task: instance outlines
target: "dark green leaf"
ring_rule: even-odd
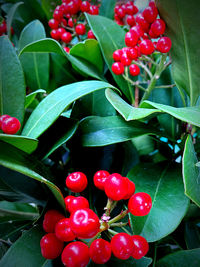
[[[49,179],[49,173],[43,164],[38,161],[32,157],[27,157],[29,156],[25,153],[15,148],[8,144],[4,143],[0,140],[0,165],[1,165],[12,170],[14,170],[23,174],[38,181],[47,185],[48,187],[52,192],[57,200],[63,208],[65,207],[64,200],[63,196],[59,188],[54,184],[45,178],[43,177],[48,177]]]
[[[29,107],[30,104],[31,106],[31,104],[34,100],[37,95],[37,94],[41,93],[45,94],[43,93],[46,93],[46,91],[42,89],[39,89],[35,91],[36,92],[30,93],[30,94],[26,96],[25,103],[25,108]]]
[[[20,60],[22,64],[25,73],[27,85],[31,90],[43,89],[47,89],[49,80],[49,56],[48,54],[40,53],[34,53],[24,54],[20,56]],[[44,26],[42,25],[40,21],[36,20],[26,25],[26,26],[23,30],[20,36],[19,43],[19,49],[20,51],[27,45],[37,40],[38,40],[42,39],[46,37]]]
[[[29,154],[30,154],[36,149],[38,144],[38,140],[37,139],[29,138],[25,136],[10,135],[4,134],[0,134],[0,140],[10,144],[23,151]]]
[[[14,267],[18,266],[23,267],[38,267],[43,265],[46,260],[46,259],[42,257],[40,247],[40,240],[44,234],[42,230],[37,226],[36,226],[29,230],[30,231],[25,231],[21,237],[14,243],[6,253],[2,259],[1,258],[0,265],[2,267]]]
[[[6,36],[1,36],[0,39],[0,114],[9,114],[10,116],[17,117],[20,121],[22,123],[24,115],[25,89],[25,86],[23,73],[22,68],[17,56],[14,48],[11,43]]]
[[[183,176],[185,189],[185,193],[191,200],[195,202],[196,205],[200,206],[200,168],[195,165],[198,161],[194,148],[194,145],[193,145],[191,136],[189,135],[186,140],[184,152],[183,157]]]
[[[23,130],[22,134],[31,137],[36,138],[42,134],[59,116],[65,109],[77,99],[85,95],[98,90],[108,88],[106,87],[114,88],[113,86],[107,83],[99,81],[85,81],[81,82],[74,83],[61,87],[54,91],[50,94],[42,101],[40,103],[30,116]]]
[[[35,220],[39,217],[38,209],[29,204],[23,203],[10,202],[4,201],[0,201],[0,222],[13,221]]]
[[[181,177],[181,172],[178,166],[172,165],[167,166],[160,164],[141,164],[134,168],[129,172],[128,177],[135,183],[137,192],[145,192],[151,195],[152,201],[152,208],[149,214],[145,216],[137,217],[130,214],[132,228],[135,234],[139,234],[145,237],[149,242],[153,242],[159,240],[174,231],[180,223],[186,212],[188,208],[189,200],[184,194],[184,189]]]
[[[171,38],[172,42],[171,56],[172,58],[172,71],[173,77],[180,91],[185,90],[190,98],[191,106],[195,105],[198,99],[200,94],[200,90],[199,86],[200,80],[199,72],[198,70],[200,65],[197,59],[200,55],[199,44],[200,33],[199,30],[200,24],[199,15],[198,11],[200,7],[200,2],[197,0],[190,2],[186,0],[177,0],[173,1],[169,0],[157,0],[158,9],[161,15],[167,24],[167,35]]]
[[[188,249],[192,249],[199,248],[200,246],[200,230],[194,222],[187,221],[185,224],[185,241]]]
[[[189,267],[187,266],[194,267],[198,267],[200,262],[200,248],[196,249],[190,250],[183,250],[166,256],[157,262],[156,267]]]
[[[103,146],[121,142],[127,141],[135,137],[148,134],[153,134],[157,132],[153,129],[148,127],[146,124],[138,122],[128,122],[124,121],[121,117],[117,116],[100,117],[96,116],[93,116],[83,119],[80,124],[82,142],[83,146]]]
[[[116,258],[112,259],[114,260],[109,261],[108,266],[125,267],[147,267],[151,264],[152,260],[151,258],[143,257],[142,259],[136,260],[131,257],[127,260],[120,260]]]
[[[99,12],[101,16],[104,16],[108,18],[113,19],[114,15],[114,8],[116,4],[116,0],[112,0],[106,1],[108,0],[102,0],[101,3],[100,9]]]
[[[30,221],[8,221],[4,223],[0,223],[0,235],[3,240],[8,240],[8,239],[12,242],[14,242],[20,237],[22,232],[25,228],[33,223],[33,222],[29,220]],[[0,259],[2,258],[0,255]]]
[[[10,8],[10,9],[8,13],[6,22],[7,26],[7,32],[10,39],[11,32],[12,31],[10,31],[14,15],[18,7],[22,4],[23,4],[23,2],[19,2],[15,4]]]
[[[53,11],[55,10],[56,6],[56,2],[54,2],[51,0],[41,0],[41,4],[42,8],[44,11],[48,20],[50,20],[53,16]]]

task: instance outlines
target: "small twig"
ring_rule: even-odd
[[[128,222],[122,223],[124,222],[121,222],[117,223],[113,223],[109,226],[112,227],[121,227],[129,225],[128,224]]]
[[[141,83],[137,81],[137,82],[132,81],[131,79],[124,75],[123,74],[124,79],[128,81],[131,85],[136,86],[140,89],[144,91],[146,91],[146,89],[139,84]],[[143,81],[142,83],[144,83]]]
[[[139,104],[139,90],[138,86],[135,86],[135,107],[138,108]]]
[[[155,86],[155,88],[172,88],[176,86],[176,84],[171,84],[173,85],[163,85]]]
[[[115,235],[119,233],[113,230],[109,229],[108,228],[108,232],[112,234],[113,235]]]

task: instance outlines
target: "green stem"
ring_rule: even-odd
[[[105,216],[109,216],[110,214],[113,202],[113,200],[109,198],[108,199],[107,204],[105,210],[106,210],[105,214],[107,215]]]
[[[123,231],[130,235],[132,235],[125,227],[121,227]]]
[[[133,93],[133,89],[131,85],[132,83],[130,82],[133,82],[129,79],[128,75],[129,77],[128,71],[128,67],[125,67],[125,75],[122,76],[128,81],[128,86],[129,92],[131,99],[131,103],[133,106],[135,101]]]
[[[155,88],[172,88],[176,86],[177,85],[173,84],[171,85],[163,85],[155,86]]]
[[[119,233],[113,230],[109,229],[108,228],[108,232],[112,234],[113,235],[115,235]]]
[[[127,223],[120,222],[118,223],[113,223],[109,226],[112,227],[120,227],[127,226],[128,225],[128,221]]]
[[[128,209],[124,211],[123,211],[118,215],[112,219],[108,222],[108,225],[112,225],[111,224],[116,222],[124,218],[128,213],[129,212]]]
[[[136,86],[140,89],[144,91],[146,91],[146,89],[145,88],[141,86],[139,81],[135,82],[133,81],[129,78],[124,75],[123,74],[124,79],[128,81],[127,82],[134,86]]]
[[[157,247],[156,243],[154,249],[154,253],[153,266],[151,267],[155,267],[157,255]]]

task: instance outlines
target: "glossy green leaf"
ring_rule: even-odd
[[[159,110],[167,113],[173,116],[178,119],[196,126],[200,127],[200,107],[198,106],[181,108],[177,108],[170,106],[156,103],[149,101],[144,101],[141,105],[140,107],[143,108],[153,108],[153,107]]]
[[[200,23],[198,11],[200,7],[200,3],[198,0],[194,0],[190,2],[186,0],[177,0],[173,1],[169,0],[157,0],[157,5],[160,13],[163,18],[167,24],[167,35],[171,38],[172,42],[171,56],[172,58],[172,73],[176,84],[180,91],[185,90],[190,98],[191,106],[195,105],[199,97],[200,93],[199,83],[200,83],[199,71],[198,70],[200,65],[197,59],[200,55],[199,44],[200,33],[199,32]]]
[[[63,86],[54,91],[50,94],[42,101],[40,103],[30,116],[23,130],[22,134],[31,137],[36,138],[42,134],[59,116],[65,109],[77,99],[85,95],[98,90],[108,88],[106,87],[114,88],[113,86],[107,83],[99,81],[85,81],[70,84],[69,85]]]
[[[200,207],[200,168],[195,165],[198,161],[192,140],[191,136],[189,134],[188,136],[185,145],[185,147],[183,157],[183,175],[185,191],[185,194]]]
[[[29,154],[30,154],[36,149],[38,144],[38,140],[37,139],[29,138],[25,136],[10,135],[4,134],[0,134],[0,140],[10,144],[23,151]]]
[[[176,229],[180,223],[184,216],[188,208],[189,200],[184,194],[184,188],[181,177],[181,172],[178,166],[172,165],[167,166],[160,164],[141,164],[132,169],[128,174],[128,176],[135,184],[136,188],[136,192],[145,192],[151,195],[152,201],[152,207],[150,212],[148,215],[139,217],[137,216],[130,215],[131,225],[135,234],[139,234],[146,238],[149,242],[153,242],[159,240],[164,237],[168,235]]]
[[[92,39],[88,39],[83,42],[80,42],[72,47],[70,50],[70,55],[74,56],[78,58],[82,58],[84,59],[96,67],[97,71],[99,71],[101,74],[103,71],[103,66],[104,68],[103,60],[100,48],[98,43],[97,40]]]
[[[118,116],[111,116],[105,117],[91,116],[82,120],[80,124],[81,133],[81,137],[83,146],[103,146],[127,141],[135,137],[144,135],[149,134],[156,134],[156,132],[153,128],[149,128],[146,124],[138,122],[127,122],[122,118]]]
[[[38,267],[43,265],[46,261],[46,259],[42,256],[40,246],[40,241],[44,233],[38,226],[34,226],[33,228],[28,231],[25,231],[19,239],[13,244],[0,261],[0,266],[3,267],[17,267],[15,266],[25,267],[29,266],[30,267]]]
[[[34,100],[36,98],[37,94],[41,93],[45,94],[43,93],[46,93],[46,91],[42,89],[39,89],[35,91],[26,96],[25,103],[25,108],[27,108],[30,104],[31,106],[31,104]]]
[[[128,84],[121,75],[116,75],[112,72],[111,68],[113,63],[114,63],[113,58],[112,56],[114,51],[121,48],[125,46],[125,31],[118,25],[113,21],[105,17],[99,16],[94,16],[86,14],[86,17],[90,26],[96,37],[98,41],[104,57],[106,63],[107,63],[108,67],[112,74],[116,82],[122,91],[126,96],[129,100],[131,98],[129,93]]]
[[[134,120],[138,120],[152,116],[157,116],[158,114],[159,113],[163,111],[154,109],[147,108],[136,108],[132,106],[122,99],[117,93],[110,89],[106,89],[106,96],[108,100],[119,113],[120,114],[121,114],[126,121]]]
[[[23,2],[19,2],[15,4],[10,8],[10,9],[7,15],[7,19],[6,22],[7,26],[7,30],[9,38],[10,38],[11,34],[10,28],[11,28],[12,23],[14,15],[18,7],[22,4],[23,4]]]
[[[48,20],[50,20],[53,16],[53,11],[55,10],[56,6],[56,2],[54,2],[50,0],[41,0],[41,6],[45,13]]]
[[[17,117],[20,121],[22,123],[24,115],[25,89],[25,86],[23,72],[20,62],[17,56],[14,48],[11,43],[6,36],[1,36],[0,39],[0,114],[9,114],[10,116]]]
[[[12,221],[35,220],[39,217],[39,213],[37,208],[32,206],[32,205],[25,203],[21,203],[4,201],[0,201],[0,221],[1,223],[4,222],[12,220]]]
[[[187,266],[194,267],[198,267],[200,262],[200,248],[196,248],[198,249],[188,250],[183,250],[166,256],[157,262],[156,267],[189,267]]]
[[[114,17],[114,8],[116,4],[116,0],[112,0],[106,1],[108,0],[102,0],[101,3],[100,9],[99,12],[100,15],[108,18],[113,19]]]
[[[28,54],[24,54],[20,56],[20,60],[22,64],[24,71],[26,79],[27,86],[32,90],[42,89],[46,89],[48,87],[49,77],[49,55],[44,53],[40,53],[40,54],[32,52]],[[44,27],[39,20],[34,20],[25,27],[22,32],[19,39],[19,49],[20,51],[27,45],[37,40],[44,39],[46,36]]]
[[[151,258],[144,257],[138,260],[135,259],[131,257],[127,260],[120,260],[116,258],[113,258],[110,262],[109,260],[108,266],[125,267],[147,267],[151,264],[152,260]]]
[[[57,54],[64,55],[80,73],[82,73],[87,76],[90,76],[94,78],[102,80],[104,77],[98,73],[96,67],[94,67],[87,61],[82,58],[81,60],[65,52],[61,45],[56,41],[50,38],[45,38],[45,39],[34,42],[24,47],[24,49],[20,51],[20,55],[21,57],[23,53],[33,52],[38,53],[48,53],[52,52]]]
[[[25,153],[8,144],[4,143],[0,140],[0,165],[1,165],[12,170],[19,172],[35,180],[47,185],[49,189],[50,189],[57,200],[63,208],[65,207],[64,200],[63,196],[59,188],[49,180],[49,173],[48,171],[43,164],[38,161],[32,157],[27,157],[29,156]],[[44,178],[48,176],[48,179]]]
[[[193,222],[191,221],[187,221],[185,224],[185,229],[184,236],[186,244],[188,249],[191,249],[200,248],[200,230],[198,226]]]

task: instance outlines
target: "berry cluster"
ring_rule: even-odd
[[[86,22],[83,15],[84,12],[88,13],[92,15],[99,15],[99,10],[98,6],[90,4],[90,1],[74,0],[62,0],[62,4],[57,6],[54,11],[52,20],[51,18],[48,23],[50,28],[52,29],[51,33],[51,37],[56,40],[61,40],[62,44],[66,44],[70,45],[73,37],[76,36],[80,39],[80,37],[86,35]],[[96,39],[93,33],[90,29],[87,34],[87,38],[92,39]],[[69,53],[69,47],[64,47],[65,51]]]
[[[10,115],[5,114],[1,116],[0,117],[0,130],[1,130],[6,134],[16,134],[19,130],[21,126],[20,122],[17,118],[9,116]]]
[[[7,25],[5,20],[4,19],[0,25],[0,36],[5,35],[3,34],[7,34]],[[11,27],[10,29],[11,31],[12,36],[14,33],[13,27]]]
[[[104,170],[100,170],[94,174],[93,180],[95,185],[98,189],[103,190],[108,197],[108,202],[105,209],[106,211],[100,219],[94,211],[90,209],[88,200],[82,196],[74,196],[70,195],[65,198],[66,211],[70,213],[69,219],[56,210],[48,210],[45,214],[43,222],[43,228],[47,234],[43,236],[40,242],[42,256],[48,259],[54,259],[61,255],[62,262],[65,266],[72,267],[85,266],[89,263],[90,259],[97,264],[105,264],[110,258],[112,253],[117,258],[125,260],[131,257],[138,259],[142,258],[148,252],[149,248],[148,243],[144,237],[137,235],[132,235],[124,232],[116,233],[112,236],[110,241],[101,238],[101,234],[104,230],[113,233],[113,231],[109,229],[115,226],[117,221],[122,219],[130,212],[136,216],[143,216],[149,214],[152,204],[151,196],[143,192],[135,193],[135,184],[126,177],[124,177],[117,173],[110,174]],[[67,188],[76,193],[82,191],[86,188],[88,183],[86,175],[81,172],[75,172],[68,175],[66,179],[66,184]],[[122,212],[114,218],[110,219],[110,214],[118,200],[128,200],[128,209]],[[63,242],[68,242],[65,247]],[[118,225],[125,224],[121,222]]]
[[[117,75],[123,75],[125,68],[129,66],[129,72],[131,76],[136,76],[140,74],[140,68],[138,63],[137,65],[137,61],[142,59],[141,55],[148,56],[157,51],[162,53],[166,53],[170,51],[172,43],[169,37],[163,36],[165,32],[166,26],[164,21],[160,18],[158,18],[158,11],[153,1],[151,1],[148,7],[145,8],[143,12],[138,14],[135,18],[135,23],[125,35],[125,41],[126,47],[114,51],[113,56],[114,62],[112,66],[112,71]],[[123,5],[118,9],[118,5],[114,8],[119,11],[124,6],[125,11],[131,2],[129,0],[126,5]],[[134,6],[133,2],[131,6]],[[134,64],[131,62],[134,61]]]
[[[126,24],[130,26],[131,27],[135,25],[136,24],[135,17],[134,15],[138,13],[138,9],[136,5],[135,6],[133,1],[129,1],[126,3],[118,3],[115,5],[114,12],[114,18],[117,24],[122,25],[126,25]]]

